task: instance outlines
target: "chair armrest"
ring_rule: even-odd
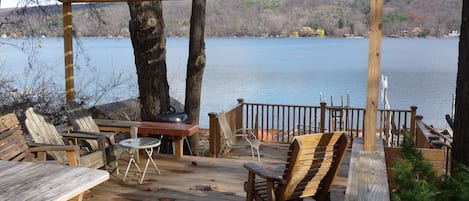
[[[49,151],[65,151],[67,155],[69,162],[68,164],[71,166],[78,166],[78,156],[79,148],[78,146],[66,145],[47,145],[49,146],[45,146],[31,147],[30,146],[29,151],[37,153],[37,159],[41,161],[45,161],[46,159],[46,152]],[[37,143],[36,143],[35,145],[42,145]]]
[[[90,137],[87,139],[93,139],[93,136],[98,137],[104,137],[108,139],[109,139],[110,144],[114,145],[116,144],[115,137],[116,132],[94,132],[82,131],[76,130],[78,131],[73,131],[69,134],[72,134],[76,136],[82,136],[84,137],[82,138],[87,138],[83,136],[88,136]],[[60,134],[64,137],[73,137],[75,136],[65,136],[64,134]],[[76,138],[78,138],[78,137],[74,137]]]
[[[253,132],[253,129],[247,128],[239,128],[241,129],[237,129],[235,132],[237,133],[241,132],[245,131],[243,132],[249,131]]]
[[[245,163],[244,162],[243,167],[247,169],[251,172],[265,179],[270,179],[278,182],[283,183],[282,177],[281,176],[276,174],[272,171],[261,166],[255,163]]]
[[[246,134],[235,134],[232,136],[241,137],[248,137],[248,135]]]
[[[61,133],[59,134],[63,137],[73,138],[86,139],[94,139],[98,140],[102,138],[106,138],[106,136],[100,135],[99,134],[86,132],[87,133],[79,132],[74,132],[70,133]]]
[[[234,132],[237,134],[243,134],[247,136],[245,137],[249,137],[249,136],[257,140],[257,136],[254,135],[254,130],[250,128],[242,128],[238,129]]]
[[[91,135],[102,136],[109,138],[113,138],[116,133],[114,132],[93,132],[77,130],[74,130],[70,132],[73,133],[87,134]]]
[[[104,135],[99,135],[98,133],[88,132],[75,132],[71,133],[60,133],[60,134],[63,138],[67,140],[74,139],[81,139],[92,140],[96,140],[98,144],[98,148],[97,149],[101,151],[104,151],[106,147],[106,139],[109,139],[110,143],[110,144],[114,145],[115,144],[114,139],[114,137],[110,138]],[[78,142],[74,141],[76,142],[71,142],[71,144],[75,144]]]
[[[37,143],[32,145],[40,145],[35,147],[31,147],[30,146],[29,151],[34,152],[38,152],[55,151],[77,151],[78,153],[78,146],[68,145],[52,145],[42,146],[45,144],[39,144]]]

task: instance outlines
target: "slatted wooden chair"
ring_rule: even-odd
[[[312,196],[317,201],[330,200],[330,190],[333,180],[337,173],[347,149],[349,141],[345,133],[339,132],[334,133],[316,134],[303,135],[295,137],[291,144],[283,176],[276,174],[271,170],[254,163],[247,163],[243,166],[249,170],[248,179],[245,185],[245,190],[247,194],[246,200],[302,200],[303,198]]]
[[[59,134],[54,125],[47,121],[42,115],[35,113],[34,108],[28,108],[26,111],[26,118],[25,123],[28,130],[32,137],[34,142],[39,143],[59,145],[65,145],[64,138],[69,139],[68,141],[76,145],[76,139],[84,139],[97,142],[98,146],[98,150],[93,150],[84,154],[84,155],[79,156],[78,165],[83,167],[94,168],[99,168],[105,166],[106,162],[106,155],[104,150],[104,146],[106,139],[104,136],[94,134],[80,133],[63,133]],[[49,156],[50,155],[61,164],[67,164],[66,155],[62,152],[48,152]]]
[[[260,150],[261,141],[259,141],[254,133],[251,129],[239,129],[235,131],[231,129],[224,112],[220,112],[218,115],[218,119],[219,125],[223,134],[226,146],[225,149],[239,148],[243,148],[250,147],[253,160],[255,159],[254,155],[254,151],[256,151],[258,160],[260,161],[260,155],[259,148]],[[239,137],[243,140],[238,140]],[[219,150],[223,152],[223,149]],[[257,126],[257,120],[256,123]]]
[[[107,160],[109,164],[116,166],[117,169],[117,161],[119,157],[126,150],[118,145],[118,141],[116,141],[116,133],[112,132],[101,132],[98,126],[92,117],[88,110],[83,107],[75,101],[71,101],[66,103],[66,108],[67,116],[73,127],[73,132],[91,133],[100,135],[104,136],[108,139],[108,143],[106,147]],[[96,141],[87,141],[92,149],[94,150],[98,149]]]
[[[46,161],[47,157],[46,152],[53,151],[60,151],[66,153],[67,159],[67,164],[73,166],[77,166],[78,162],[77,158],[78,148],[77,146],[45,146],[31,147],[24,141],[23,131],[17,118],[15,114],[10,113],[0,117],[0,160],[19,161],[26,161],[30,162],[39,161]]]

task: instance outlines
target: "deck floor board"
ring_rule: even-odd
[[[214,201],[219,200],[238,201],[245,200],[245,193],[243,187],[244,182],[247,180],[247,170],[242,167],[243,163],[248,162],[252,162],[250,152],[235,152],[224,155],[228,158],[214,158],[185,156],[181,159],[175,159],[170,155],[159,155],[153,156],[162,175],[157,174],[154,168],[150,165],[142,185],[138,185],[139,174],[134,166],[131,166],[126,182],[121,181],[129,158],[125,156],[119,159],[120,175],[112,174],[110,180],[92,189],[88,196],[87,201],[103,200],[118,201],[150,200],[167,201],[173,200],[190,201]],[[273,169],[282,168],[283,154],[286,158],[286,153],[287,149],[270,146],[265,146],[261,152],[263,153],[262,164]],[[334,186],[332,192],[332,200],[339,201],[343,200],[343,196],[347,182],[348,166],[348,158],[346,158],[340,171],[334,182]],[[144,167],[146,160],[145,155],[140,155],[141,159],[140,168]]]

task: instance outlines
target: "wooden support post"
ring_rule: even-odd
[[[220,136],[218,130],[218,125],[217,114],[213,112],[212,112],[208,114],[209,118],[209,153],[210,157],[216,158],[218,154],[220,145],[219,140],[220,140]]]
[[[73,46],[72,39],[73,35],[72,22],[72,8],[71,1],[67,0],[67,1],[63,0],[63,18],[64,40],[64,52],[65,72],[65,76],[66,98],[67,102],[75,100],[74,78],[73,61]]]
[[[244,126],[243,125],[243,111],[244,99],[240,99],[242,98],[238,99],[237,98],[238,104],[236,109],[236,113],[235,122],[236,123],[235,128],[236,130],[242,128],[246,127]]]
[[[412,139],[415,146],[415,147],[420,148],[429,148],[430,146],[424,146],[426,140],[425,136],[421,133],[420,129],[416,129],[417,125],[416,124],[417,122],[421,122],[423,120],[423,116],[421,115],[416,115],[414,119],[415,120],[414,127],[415,134],[415,138],[410,138]],[[429,145],[430,142],[427,142],[428,144]]]
[[[412,106],[410,107],[411,109],[410,129],[410,137],[411,139],[415,140],[416,132],[416,114],[417,106]]]
[[[364,151],[376,151],[376,132],[377,118],[378,104],[379,84],[380,72],[381,50],[382,26],[383,0],[371,0],[370,35],[368,71],[367,97],[366,106],[365,122],[364,145]]]
[[[324,133],[325,129],[325,123],[326,119],[325,118],[326,102],[321,102],[320,104],[321,108],[320,119],[320,133]]]

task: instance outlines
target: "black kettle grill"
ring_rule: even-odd
[[[175,108],[172,106],[170,106],[169,110],[166,112],[160,114],[155,117],[154,121],[159,122],[180,123],[188,124],[189,122],[190,124],[189,119],[187,114],[183,112],[176,112]],[[164,135],[162,135],[161,138],[160,153],[171,154],[173,154],[173,141],[172,137]],[[183,149],[183,153],[187,155],[191,154],[190,148],[188,145],[188,143],[184,143]]]

